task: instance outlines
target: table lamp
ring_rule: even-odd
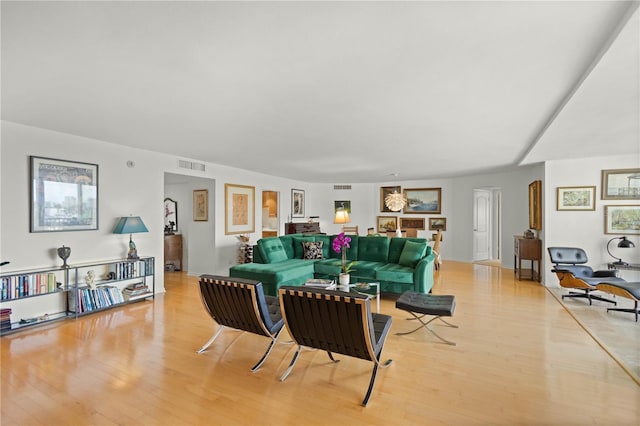
[[[633,248],[636,246],[632,241],[628,240],[626,236],[620,237],[615,237],[610,240],[607,244],[607,251],[611,257],[618,260],[612,263],[613,265],[626,266],[629,264],[627,262],[623,262],[621,258],[618,258],[611,253],[610,248],[610,244],[615,240],[620,240],[617,245],[618,248]]]
[[[139,216],[130,216],[126,217],[121,217],[115,228],[113,232],[115,234],[125,234],[129,233],[130,237],[128,254],[127,259],[138,259],[137,251],[135,243],[132,240],[132,234],[135,233],[148,232],[148,230]]]
[[[334,223],[335,224],[339,224],[343,225],[343,231],[344,229],[344,224],[349,223],[350,223],[350,219],[348,211],[344,208],[344,204],[342,204],[342,206],[336,210],[335,214]]]

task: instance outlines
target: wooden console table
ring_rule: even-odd
[[[536,238],[526,238],[517,234],[514,238],[514,273],[516,273],[519,281],[523,278],[522,260],[527,260],[531,261],[531,268],[524,271],[529,273],[524,278],[540,282],[540,265],[542,252],[541,247],[541,240]],[[533,268],[537,262],[537,271]]]
[[[168,265],[172,265],[173,270],[179,271],[182,270],[182,234],[165,234],[164,239],[164,259],[165,269]]]
[[[320,229],[319,222],[290,222],[285,224],[285,234],[306,233],[320,233]]]

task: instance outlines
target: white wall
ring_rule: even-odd
[[[546,247],[559,246],[581,247],[587,252],[589,263],[594,269],[607,269],[606,264],[613,260],[606,251],[607,242],[616,235],[605,234],[605,205],[640,205],[639,201],[625,200],[601,200],[601,170],[612,169],[640,168],[640,159],[633,155],[618,156],[550,161],[546,163],[545,180],[545,195],[544,212],[546,233],[545,260],[549,259]],[[557,186],[596,186],[596,211],[556,211]],[[636,235],[628,235],[629,239],[635,243],[636,248],[624,249],[614,249],[626,262],[640,263],[640,237]],[[545,271],[544,282],[551,286],[558,286],[556,275],[550,272],[551,266],[546,266]],[[621,271],[620,276],[631,281],[640,281],[640,274],[632,271]]]
[[[285,217],[289,214],[291,188],[310,189],[309,184],[214,164],[207,163],[205,172],[178,168],[178,157],[136,149],[110,143],[3,121],[1,129],[2,141],[0,148],[0,200],[3,207],[0,224],[0,259],[12,262],[1,270],[5,272],[24,269],[53,266],[61,263],[54,250],[63,245],[71,247],[72,253],[69,262],[84,262],[118,258],[126,255],[128,239],[124,236],[111,233],[119,217],[132,214],[141,216],[150,232],[136,235],[134,239],[140,255],[156,257],[156,271],[163,271],[163,201],[165,196],[164,179],[165,173],[185,175],[213,181],[213,186],[209,186],[209,221],[195,223],[188,231],[190,235],[198,235],[196,240],[189,244],[190,274],[198,275],[202,273],[227,274],[229,266],[236,263],[238,243],[236,236],[224,234],[224,183],[256,186],[257,209],[261,208],[259,195],[264,188],[281,192],[280,216]],[[95,231],[29,233],[29,155],[99,164],[99,229]],[[162,273],[156,275],[156,291],[165,291]],[[126,167],[127,160],[135,161],[135,168]],[[260,231],[259,225],[256,233],[252,234],[252,241],[256,241]],[[192,201],[183,201],[180,206],[190,205]],[[260,219],[260,210],[256,212],[256,219]]]

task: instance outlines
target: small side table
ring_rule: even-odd
[[[541,247],[541,240],[537,238],[526,238],[523,236],[514,236],[514,272],[517,274],[518,280],[522,280],[522,260],[527,260],[531,261],[531,266],[529,279],[540,282],[541,276],[540,278]],[[537,265],[537,271],[533,268]]]

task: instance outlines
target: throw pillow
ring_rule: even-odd
[[[423,243],[411,241],[406,241],[400,256],[399,264],[405,266],[415,268],[418,262],[425,254],[427,245]]]
[[[283,246],[279,238],[277,236],[272,238],[265,238],[258,240],[258,246],[262,252],[263,256],[267,263],[275,263],[283,261],[288,259],[287,255]]]
[[[308,260],[317,259],[322,259],[323,257],[322,246],[323,248],[323,241],[313,242],[308,242],[306,241],[302,243],[304,250],[304,259]]]

